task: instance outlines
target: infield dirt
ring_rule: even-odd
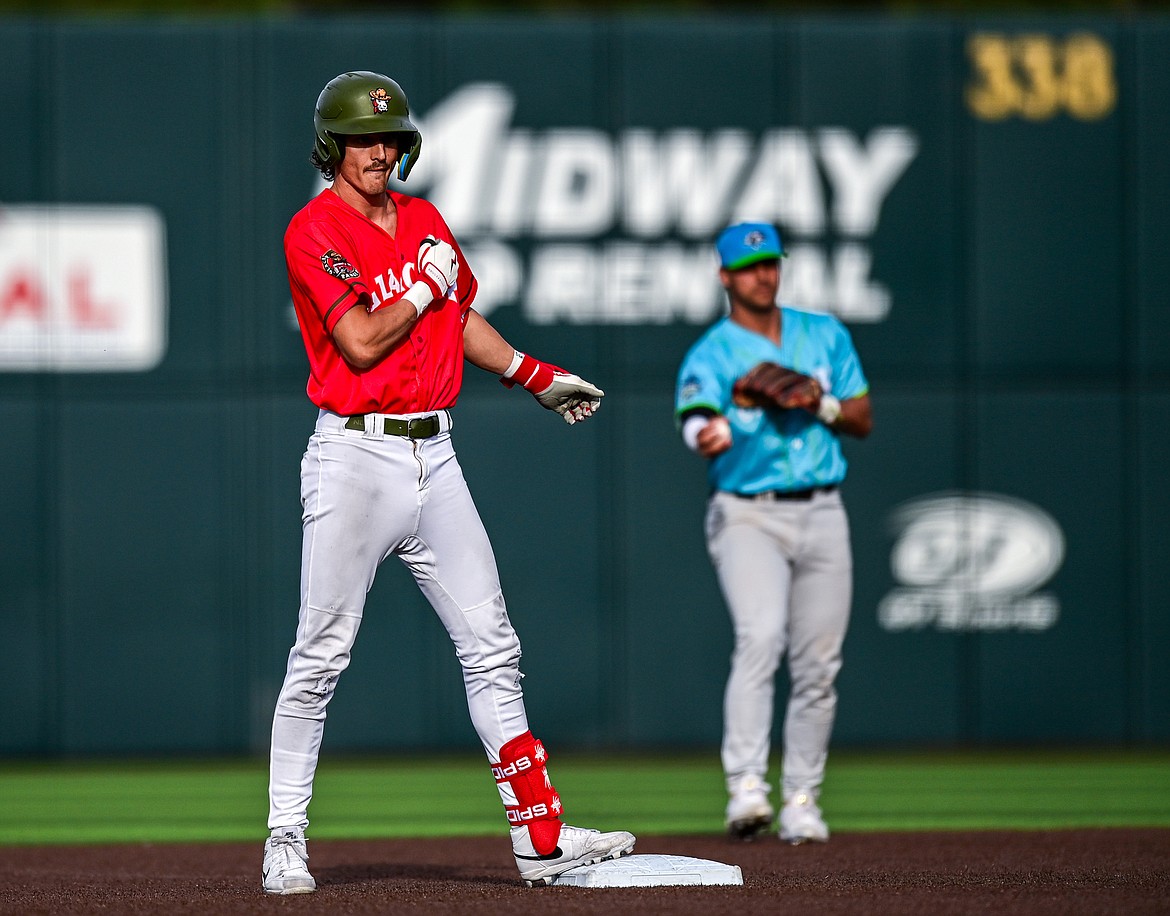
[[[641,837],[635,852],[694,856],[739,865],[744,873],[743,887],[687,887],[639,889],[525,888],[518,879],[506,837],[424,840],[310,841],[310,865],[320,887],[316,894],[276,899],[262,894],[259,878],[262,838],[251,844],[0,847],[0,913],[9,914],[345,914],[450,914],[476,912],[499,914],[660,914],[789,913],[811,916],[838,914],[1052,914],[1170,914],[1170,829],[1102,829],[1023,832],[856,833],[835,835],[828,844],[790,847],[773,836],[742,844],[719,836]]]

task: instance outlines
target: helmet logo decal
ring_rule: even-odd
[[[380,87],[369,92],[374,113],[387,113],[389,109],[390,96],[384,88]]]
[[[330,275],[341,280],[347,280],[355,278],[360,275],[343,256],[331,249],[325,252],[320,258],[324,270]]]

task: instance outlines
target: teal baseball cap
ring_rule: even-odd
[[[716,246],[720,259],[721,267],[728,270],[737,270],[758,262],[771,259],[778,259],[786,256],[777,230],[772,224],[755,222],[742,222],[730,226],[721,232],[716,241]]]

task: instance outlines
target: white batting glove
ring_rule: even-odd
[[[459,267],[457,256],[454,249],[448,242],[440,240],[432,236],[427,236],[420,245],[417,264],[421,277],[431,281],[437,290],[436,297],[444,296],[457,279]]]
[[[420,245],[417,263],[419,278],[401,297],[412,302],[419,317],[433,301],[443,299],[457,278],[458,270],[458,260],[453,247],[446,242],[429,235]]]
[[[544,363],[516,350],[514,359],[500,380],[507,387],[519,384],[532,394],[541,405],[560,414],[571,425],[592,416],[599,408],[604,391],[577,376],[550,364]]]
[[[552,383],[542,391],[532,393],[543,406],[560,414],[570,425],[592,416],[599,408],[605,392],[574,374],[557,371],[553,375]]]

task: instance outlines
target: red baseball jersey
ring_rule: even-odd
[[[429,201],[387,191],[397,208],[397,229],[394,237],[326,189],[294,216],[286,230],[284,245],[292,298],[310,365],[307,394],[317,406],[346,416],[374,412],[397,414],[436,410],[454,406],[461,388],[463,369],[463,328],[478,285],[452,233],[437,210]],[[453,245],[460,265],[457,280],[447,299],[431,303],[409,333],[380,363],[363,372],[349,365],[333,341],[332,332],[339,319],[352,307],[364,307],[371,311],[400,297],[416,280],[416,258],[422,239],[430,234]]]

